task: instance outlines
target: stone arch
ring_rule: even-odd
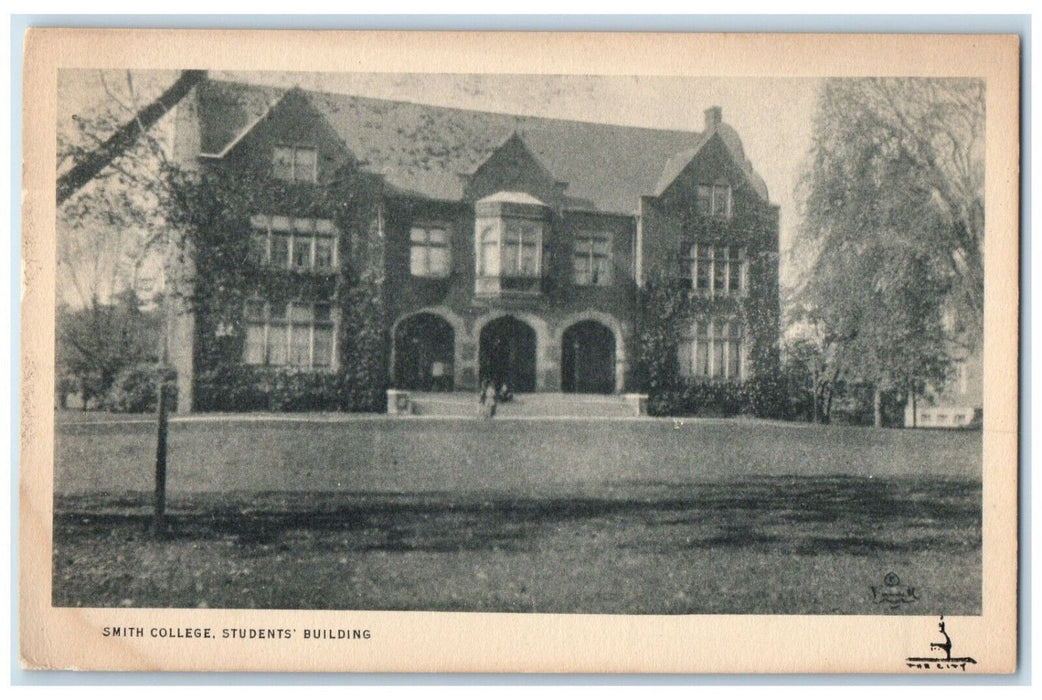
[[[494,311],[480,317],[474,321],[473,337],[477,344],[478,378],[496,378],[482,376],[488,374],[503,374],[521,384],[514,387],[518,391],[546,391],[548,387],[547,373],[550,362],[548,358],[548,328],[545,320],[527,312]],[[510,358],[494,358],[489,354],[491,343],[498,343]],[[511,319],[529,329],[533,335],[530,340],[526,338],[523,329],[517,328],[511,332],[505,319]],[[502,326],[500,337],[494,338],[485,333],[493,323]]]
[[[614,385],[613,390],[617,393],[623,391],[628,359],[626,352],[626,344],[621,323],[612,315],[603,312],[588,310],[570,315],[563,320],[558,326],[554,338],[554,346],[560,349],[562,357],[562,390],[569,383],[563,375],[566,348],[565,343],[565,335],[570,330],[583,323],[595,323],[610,331],[614,340],[613,356],[614,362]]]
[[[455,376],[461,363],[460,341],[463,331],[463,321],[448,309],[434,307],[416,310],[400,316],[391,326],[391,352],[390,363],[391,385],[396,388],[419,390],[452,390],[456,384]]]

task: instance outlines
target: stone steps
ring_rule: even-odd
[[[568,394],[563,393],[518,394],[511,401],[497,404],[496,417],[571,417],[614,418],[633,417],[642,414],[643,403],[637,395]],[[401,393],[407,394],[408,409],[396,411],[400,415],[478,417],[480,413],[477,394],[469,392],[437,393],[413,392],[400,392],[393,396],[389,396],[389,406],[402,406]]]

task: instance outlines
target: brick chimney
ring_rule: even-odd
[[[705,129],[707,132],[715,130],[718,125],[722,122],[722,108],[718,106],[713,106],[706,110],[705,111]]]

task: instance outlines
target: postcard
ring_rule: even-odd
[[[30,29],[25,46],[20,527],[20,657],[25,668],[90,670],[681,673],[1012,673],[1016,669],[1018,486],[1019,38],[1001,35],[516,33]]]

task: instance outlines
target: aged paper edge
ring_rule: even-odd
[[[24,667],[39,669],[222,671],[548,672],[897,673],[905,671],[904,658],[919,653],[937,618],[880,616],[628,616],[398,612],[53,608],[50,601],[53,457],[53,359],[54,355],[56,78],[58,68],[96,68],[568,74],[769,77],[895,75],[984,77],[987,82],[987,185],[983,509],[983,615],[957,618],[960,648],[974,651],[977,673],[1011,673],[1016,668],[1019,247],[1019,39],[1012,35],[864,35],[487,33],[31,29],[25,39],[24,125],[21,449],[20,474],[20,658]],[[146,639],[111,641],[100,637],[102,625],[179,626],[335,626],[373,629],[371,641],[349,647],[257,642],[205,645]]]

